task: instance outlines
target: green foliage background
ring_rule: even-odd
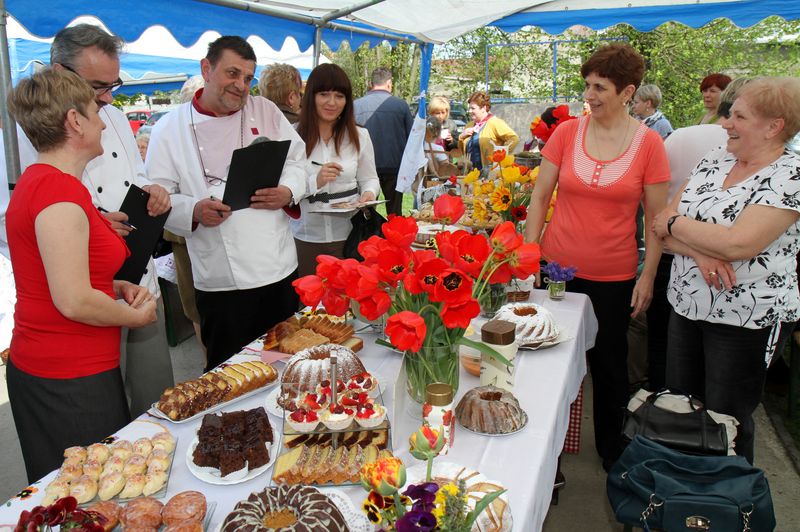
[[[508,34],[495,28],[484,27],[464,35],[434,49],[434,63],[431,74],[431,86],[447,86],[447,96],[464,101],[472,91],[485,87],[485,50],[487,44],[510,44],[515,46],[490,48],[489,67],[490,90],[505,96],[551,101],[553,92],[552,49],[550,42],[556,39],[585,39],[584,42],[558,44],[558,65],[556,75],[559,99],[579,99],[583,88],[579,65],[606,39],[626,39],[646,57],[647,69],[644,83],[654,83],[661,88],[664,98],[661,108],[675,127],[691,125],[703,112],[698,83],[709,73],[724,72],[732,77],[766,75],[800,76],[800,21],[785,21],[777,17],[771,17],[749,28],[738,28],[726,19],[718,19],[697,30],[675,23],[667,23],[650,32],[640,32],[627,25],[620,25],[598,32],[586,29],[553,37],[535,28]],[[336,52],[325,50],[326,55],[346,70],[353,81],[356,98],[366,92],[369,74],[376,66],[389,66],[395,74],[395,94],[408,100],[418,92],[419,49],[414,45],[399,44],[394,47],[385,44],[371,49],[365,46],[353,51],[344,46]],[[547,41],[537,45],[521,45],[532,41]]]

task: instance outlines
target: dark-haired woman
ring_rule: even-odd
[[[297,131],[306,144],[306,151],[309,161],[308,196],[300,202],[302,214],[300,219],[291,222],[297,248],[300,276],[313,274],[316,267],[316,257],[322,253],[342,258],[344,243],[352,227],[349,214],[322,214],[309,212],[332,203],[357,200],[366,201],[375,200],[381,188],[376,170],[373,146],[367,130],[356,125],[354,115],[351,82],[343,69],[333,64],[324,64],[314,68],[307,81]]]
[[[628,400],[627,345],[626,334],[630,318],[647,309],[652,297],[653,283],[662,250],[661,241],[650,233],[646,239],[646,252],[643,270],[637,281],[638,254],[635,238],[637,207],[644,202],[646,220],[651,221],[665,206],[670,172],[662,140],[658,134],[628,114],[628,105],[644,75],[644,59],[628,44],[613,44],[599,48],[582,67],[581,73],[585,81],[584,97],[591,107],[591,114],[563,123],[555,130],[542,151],[543,158],[535,189],[532,194],[526,229],[526,240],[539,242],[553,189],[558,184],[558,202],[551,222],[541,239],[542,253],[547,260],[577,267],[576,278],[567,285],[569,290],[586,294],[591,299],[599,326],[594,348],[587,353],[593,381],[595,444],[606,471],[619,456],[622,412]]]

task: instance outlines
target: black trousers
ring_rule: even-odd
[[[574,292],[586,294],[591,300],[598,323],[598,331],[594,347],[587,352],[589,366],[592,377],[595,445],[599,455],[605,460],[615,461],[621,453],[621,443],[622,415],[629,399],[627,358],[628,352],[627,333],[631,311],[630,302],[635,280],[602,282],[576,278],[567,283],[567,289]]]
[[[378,175],[382,192],[384,197],[388,202],[385,204],[387,216],[390,214],[402,215],[403,193],[399,192],[395,190],[397,183],[397,172],[391,173],[383,173],[379,172]]]
[[[196,289],[196,303],[200,316],[201,334],[207,349],[207,371],[215,367],[239,351],[242,347],[263,334],[277,323],[286,319],[298,310],[299,298],[291,284],[297,277],[296,269],[292,274],[275,283],[252,289],[213,292]]]
[[[654,281],[652,302],[646,312],[647,318],[648,377],[648,390],[657,391],[665,386],[665,375],[668,329],[669,319],[672,309],[667,299],[667,292],[674,255],[667,253],[663,253],[659,263]]]
[[[131,420],[121,375],[118,367],[98,374],[72,379],[50,379],[33,376],[16,368],[10,358],[7,367],[7,383],[11,408],[25,464],[28,480],[32,483],[60,466],[63,461],[63,450],[75,445],[86,446],[100,441],[128,424]]]
[[[754,425],[752,414],[761,400],[767,369],[765,359],[769,351],[779,354],[794,328],[794,323],[784,323],[774,328],[752,329],[698,320],[690,320],[672,311],[669,326],[666,373],[666,384],[700,397],[708,409],[733,416],[739,421],[735,450],[737,454],[744,456],[752,465],[754,452]]]

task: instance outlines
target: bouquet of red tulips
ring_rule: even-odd
[[[322,303],[329,314],[343,315],[354,301],[360,312],[367,320],[376,320],[384,314],[389,314],[385,331],[392,346],[407,353],[406,367],[411,395],[420,402],[424,401],[425,385],[429,382],[445,382],[457,389],[458,367],[457,344],[465,344],[503,359],[485,345],[464,338],[465,329],[480,312],[479,300],[490,284],[507,283],[513,278],[525,279],[539,270],[540,249],[537,243],[525,243],[512,222],[500,223],[488,237],[484,234],[472,234],[464,230],[438,232],[435,238],[435,249],[411,249],[418,230],[416,221],[409,217],[390,216],[382,228],[384,237],[373,236],[359,245],[358,250],[365,260],[360,262],[323,255],[317,257],[316,275],[302,277],[292,283],[304,304],[315,307]],[[434,218],[443,225],[455,223],[464,213],[464,205],[460,197],[443,195],[434,202]]]

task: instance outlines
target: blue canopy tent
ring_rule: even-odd
[[[515,31],[527,25],[539,26],[551,33],[558,33],[577,23],[600,29],[623,22],[646,31],[666,21],[677,21],[695,27],[722,16],[741,26],[748,26],[768,16],[778,15],[788,19],[800,19],[800,2],[793,0],[576,0],[506,0],[490,2],[483,0],[364,0],[342,8],[340,0],[298,0],[289,5],[284,1],[262,0],[255,2],[240,0],[119,0],[113,3],[65,2],[61,0],[0,0],[0,97],[4,98],[11,79],[5,24],[6,10],[35,35],[50,37],[80,15],[92,15],[102,20],[108,29],[128,41],[136,40],[146,28],[159,24],[165,26],[182,45],[192,45],[206,30],[215,30],[222,34],[257,35],[274,48],[279,48],[287,36],[293,36],[303,50],[313,44],[318,56],[321,40],[336,50],[346,40],[354,49],[366,41],[373,45],[384,40],[424,43],[421,66],[421,92],[426,91],[433,43],[441,43],[482,26],[493,25],[508,31]],[[14,180],[19,173],[15,129],[6,127],[5,146],[9,177]],[[4,106],[0,118],[7,124],[12,122]],[[420,105],[420,113],[424,113],[424,105]]]
[[[121,77],[125,83],[118,92],[128,95],[140,93],[149,95],[156,91],[168,91],[180,89],[185,80],[200,73],[199,60],[128,53],[121,55]],[[20,79],[31,75],[41,65],[49,65],[50,43],[19,38],[8,38],[8,44],[12,86]],[[307,78],[311,69],[299,68],[302,78]],[[259,65],[255,73],[261,72],[263,65]]]

